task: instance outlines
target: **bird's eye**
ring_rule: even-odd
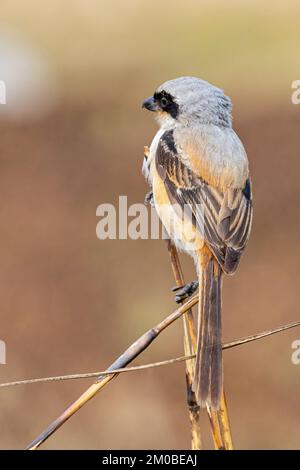
[[[162,97],[160,101],[160,103],[162,108],[166,108],[168,106],[169,102],[167,98],[166,97]]]

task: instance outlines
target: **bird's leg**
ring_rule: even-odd
[[[180,303],[194,294],[194,293],[198,288],[199,284],[197,280],[186,284],[182,286],[177,286],[172,288],[172,292],[176,292],[175,299],[176,303]]]

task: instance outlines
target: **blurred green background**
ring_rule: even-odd
[[[99,0],[54,0],[50,2],[2,0],[0,8],[0,78],[7,84],[7,105],[0,105],[1,280],[0,285],[1,310],[0,337],[7,344],[7,365],[0,365],[1,382],[15,379],[102,370],[143,332],[174,309],[174,301],[170,289],[174,283],[165,244],[161,241],[141,240],[101,241],[96,238],[96,207],[103,202],[117,203],[119,195],[128,195],[128,203],[142,202],[148,189],[140,172],[144,145],[149,144],[156,130],[152,117],[141,110],[141,103],[162,81],[182,75],[196,75],[222,87],[234,101],[234,124],[248,152],[252,173],[255,209],[251,240],[236,277],[224,280],[223,322],[226,341],[298,320],[299,250],[299,141],[300,107],[291,103],[291,82],[300,78],[299,45],[299,2],[244,1],[199,1]],[[48,441],[44,448],[93,449],[190,448],[189,425],[185,402],[184,364],[163,368],[123,375],[113,382]],[[300,331],[295,330],[225,352],[225,382],[235,445],[239,448],[299,448],[299,368],[291,363],[291,341],[300,338]],[[88,386],[88,380],[17,387],[0,391],[0,448],[23,448]],[[182,354],[182,324],[181,320],[165,332],[135,363],[142,363],[174,357]],[[212,448],[206,414],[202,413],[203,441],[207,448]],[[187,280],[194,279],[194,269],[190,260],[182,257]]]

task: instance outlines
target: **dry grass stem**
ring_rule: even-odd
[[[184,313],[198,302],[198,296],[196,295],[189,299],[186,304],[180,307],[154,327],[149,330],[145,333],[126,350],[109,368],[107,371],[114,372],[114,374],[102,376],[100,375],[95,383],[93,384],[74,402],[43,432],[28,445],[27,449],[34,450],[36,449],[54,433],[73,415],[92,398],[110,381],[117,375],[115,370],[126,366],[136,358],[140,353],[144,351],[161,332],[176,320]]]
[[[191,428],[191,446],[192,450],[198,450],[202,449],[200,422],[200,408],[197,402],[195,394],[192,387],[194,372],[194,361],[189,359],[186,363],[186,376],[187,398],[187,403]],[[194,355],[196,348],[196,334],[192,311],[190,308],[183,316],[183,328],[184,336],[183,334],[184,351],[186,356]],[[182,270],[180,264],[177,251],[174,245],[168,239],[168,249],[170,256],[172,269],[176,285],[180,286],[184,285],[184,279]],[[184,300],[182,304],[187,303]]]
[[[64,375],[30,379],[10,382],[0,383],[0,388],[7,388],[22,385],[60,381],[86,379],[96,377],[100,375],[110,375],[140,371],[151,368],[166,366],[194,359],[197,355],[193,354],[194,355],[183,356],[147,364],[130,367],[126,367],[118,369],[114,369],[114,371],[110,371],[108,370],[84,373]],[[224,350],[233,348],[245,344],[264,338],[295,327],[300,326],[300,320],[283,326],[281,327],[239,339],[229,342],[223,344],[222,349]]]

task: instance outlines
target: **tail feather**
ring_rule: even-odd
[[[223,384],[222,357],[221,322],[221,298],[222,272],[217,262],[211,256],[204,265],[199,268],[199,308],[198,331],[198,342],[195,373],[193,388],[196,394],[199,404],[202,406],[210,405],[213,409],[219,410]]]

